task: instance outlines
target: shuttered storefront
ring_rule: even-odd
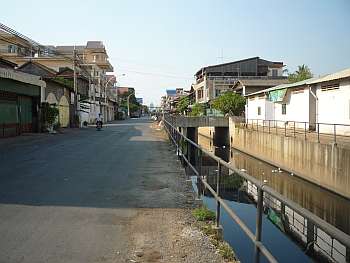
[[[9,93],[1,92],[0,90],[0,137],[6,137],[15,136],[19,134],[20,133],[19,124],[18,108],[17,99],[15,95]]]

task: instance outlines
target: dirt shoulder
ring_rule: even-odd
[[[189,209],[164,209],[140,209],[129,225],[128,230],[130,234],[132,245],[129,252],[130,257],[128,262],[175,262],[173,263],[182,262],[209,262],[213,263],[220,262],[226,262],[218,253],[207,236],[206,236],[194,226],[194,220]]]
[[[192,215],[192,211],[195,206],[194,195],[190,182],[187,181],[184,172],[179,175],[177,190],[182,192],[182,195],[186,197],[181,202],[177,208],[143,208],[137,209],[137,215],[131,219],[127,227],[127,232],[130,237],[130,243],[127,262],[152,262],[157,263],[168,262],[175,263],[180,262],[217,263],[226,262],[219,253],[208,237],[196,227],[196,221]],[[153,136],[164,139],[166,138],[165,132],[157,125],[153,123],[151,127],[154,132]]]

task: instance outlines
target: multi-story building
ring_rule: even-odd
[[[73,56],[74,51],[79,60],[83,62],[79,64],[82,66],[83,70],[89,73],[91,79],[90,92],[89,96],[90,100],[89,122],[94,122],[97,115],[101,113],[103,117],[104,121],[108,121],[108,116],[112,115],[111,114],[108,100],[107,91],[108,87],[110,87],[108,82],[109,80],[106,74],[108,72],[113,72],[113,67],[110,63],[108,59],[108,55],[104,45],[102,41],[88,41],[86,46],[56,46],[54,50],[60,54],[68,56]]]
[[[67,69],[72,70],[73,78],[77,75],[77,80],[75,90],[71,99],[75,104],[77,114],[80,118],[81,122],[86,121],[93,122],[98,114],[102,113],[106,122],[107,116],[112,114],[108,113],[109,104],[107,94],[107,88],[110,86],[106,75],[107,72],[112,72],[113,68],[109,61],[105,46],[102,41],[88,41],[86,45],[76,46],[44,46],[20,34],[15,34],[4,32],[7,30],[0,30],[0,57],[12,62],[20,66],[30,61],[38,63],[59,73],[64,72],[63,76],[67,75]],[[82,81],[79,81],[80,77],[88,80],[87,91],[81,92],[85,88],[85,84],[80,88]]]
[[[164,111],[170,112],[174,112],[176,109],[177,104],[181,98],[189,94],[182,88],[177,88],[175,89],[167,89],[166,92],[166,96],[164,96],[162,97],[161,106]]]
[[[254,57],[246,59],[228,63],[204,67],[202,68],[195,74],[196,82],[193,86],[195,93],[196,102],[201,103],[206,103],[217,97],[223,92],[229,90],[234,90],[240,94],[244,95],[274,86],[288,82],[287,79],[283,74],[283,62],[274,62],[265,60],[258,57]]]

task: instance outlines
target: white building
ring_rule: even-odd
[[[290,84],[284,84],[247,95],[246,116],[247,122],[251,122],[259,120],[270,121],[271,126],[276,123],[270,120],[276,120],[277,125],[291,127],[302,128],[306,127],[307,129],[314,130],[318,128],[321,133],[333,133],[335,128],[337,134],[350,135],[350,68],[342,71],[319,78],[314,78]],[[334,129],[334,124],[338,124]]]

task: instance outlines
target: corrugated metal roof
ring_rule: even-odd
[[[283,84],[266,89],[256,92],[247,95],[245,96],[249,96],[264,93],[276,90],[288,88],[300,86],[310,84],[310,82],[318,78],[311,78],[309,79],[293,83]]]
[[[309,83],[310,84],[314,84],[322,82],[330,81],[338,79],[346,78],[350,77],[350,68],[331,74],[329,74],[325,76],[319,78]]]
[[[290,88],[305,85],[309,85],[328,81],[337,80],[335,79],[349,78],[350,76],[350,68],[346,69],[338,72],[326,75],[322,77],[316,77],[301,81],[293,83],[287,84],[283,84],[273,87],[266,89],[253,93],[246,95],[247,97],[250,96],[263,93],[286,88]]]

